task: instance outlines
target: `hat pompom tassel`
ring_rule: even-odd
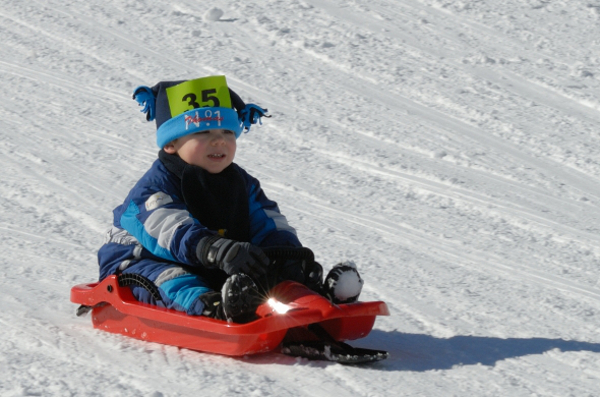
[[[156,111],[156,98],[153,92],[149,87],[145,86],[140,86],[134,90],[133,97],[138,103],[139,105],[145,107],[140,111],[146,114],[146,121],[152,121],[155,119]]]
[[[261,117],[266,117],[268,118],[272,116],[266,114],[268,111],[268,109],[264,109],[254,104],[246,104],[241,112],[241,120],[247,133],[249,131],[252,124],[260,123],[258,124],[262,125]]]

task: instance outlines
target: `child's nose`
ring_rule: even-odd
[[[223,134],[216,134],[213,138],[211,142],[215,145],[220,144],[225,142],[225,140]]]

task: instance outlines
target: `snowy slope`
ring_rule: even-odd
[[[524,0],[349,0],[164,1],[142,0],[32,1],[0,0],[0,166],[3,172],[0,193],[0,325],[0,396],[169,396],[211,395],[292,396],[460,396],[587,396],[600,394],[600,159],[600,1]],[[379,318],[371,335],[353,345],[386,348],[392,353],[389,360],[365,367],[348,367],[273,354],[235,359],[142,342],[93,330],[89,317],[77,318],[68,294],[72,285],[97,280],[96,252],[112,219],[112,211],[157,156],[153,123],[146,123],[130,93],[139,85],[152,85],[161,80],[192,78],[225,73],[231,86],[246,100],[268,107],[273,117],[238,141],[237,162],[258,178],[326,269],[343,259],[355,260],[366,283],[362,299],[388,301],[392,316]],[[210,20],[214,6],[225,12],[217,21]]]

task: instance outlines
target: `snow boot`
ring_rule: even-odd
[[[241,273],[230,276],[226,281],[222,288],[221,294],[222,298],[222,308],[224,317],[228,322],[241,323],[246,323],[256,319],[256,310],[263,300],[255,283],[248,275]]]
[[[336,265],[328,273],[323,284],[323,295],[336,304],[356,302],[362,290],[364,282],[357,271],[356,266],[353,262],[347,261]]]

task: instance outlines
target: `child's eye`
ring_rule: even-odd
[[[234,134],[234,132],[229,130],[224,130],[224,133],[227,134]]]

